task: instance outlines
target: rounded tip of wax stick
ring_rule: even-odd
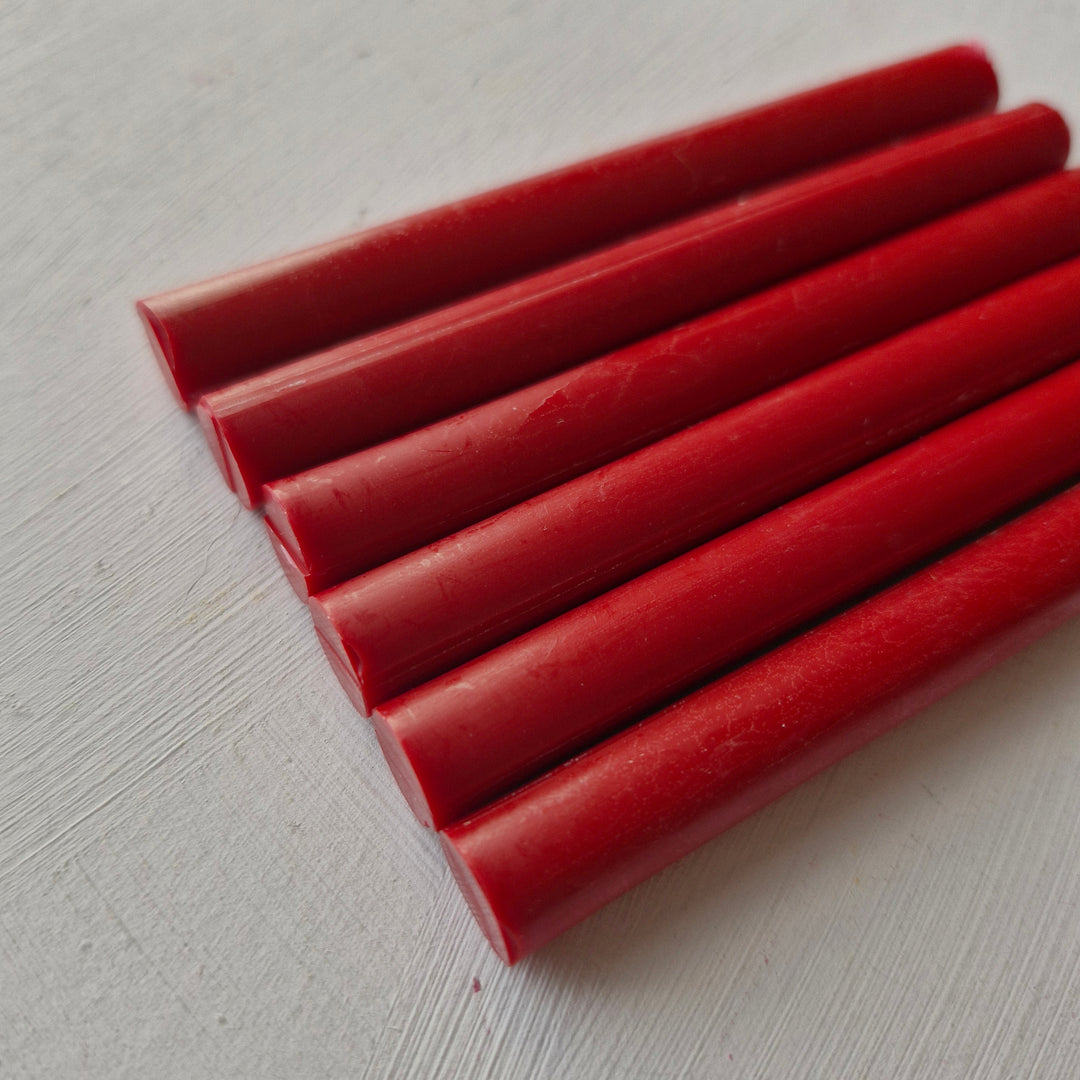
[[[1029,108],[1042,110],[1048,117],[1057,129],[1056,133],[1056,167],[1060,169],[1066,165],[1071,147],[1071,133],[1067,122],[1062,114],[1056,107],[1043,102],[1032,102]]]
[[[246,482],[230,446],[226,432],[215,411],[214,394],[209,394],[202,397],[196,406],[195,411],[209,447],[229,488],[236,493],[242,505],[249,510],[259,505],[261,498],[261,488],[254,489]]]
[[[970,39],[966,41],[958,43],[955,47],[958,51],[964,51],[970,53],[976,58],[989,64],[992,62],[987,48],[981,41]]]
[[[392,774],[413,813],[423,826],[429,828],[435,827],[436,813],[426,794],[408,749],[407,737],[402,736],[396,724],[397,716],[381,707],[373,712],[371,719],[381,747]],[[440,826],[449,823],[441,820]]]
[[[176,354],[175,345],[166,325],[155,311],[153,297],[135,302],[136,312],[145,330],[153,351],[166,382],[178,403],[186,410],[190,409],[194,394],[192,390],[184,384],[181,372],[177,369],[175,359]]]
[[[500,959],[510,967],[524,955],[506,932],[495,912],[488,897],[472,869],[464,852],[458,848],[453,833],[441,832],[439,838],[444,854],[456,882],[481,930]]]
[[[990,111],[997,107],[1000,97],[1000,85],[993,61],[986,46],[981,41],[973,40],[957,43],[951,51],[956,55],[966,55],[981,71],[985,79],[985,110]]]
[[[1065,118],[1057,108],[1041,101],[1033,101],[986,119],[996,120],[1002,118],[1024,125],[1036,125],[1032,128],[1038,140],[1034,149],[1042,166],[1039,177],[1063,169],[1067,161],[1071,146],[1071,133]],[[1024,182],[1030,182],[1035,179],[1034,175]]]

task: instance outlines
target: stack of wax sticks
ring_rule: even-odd
[[[194,406],[225,478],[246,506],[263,506],[269,538],[293,587],[308,601],[319,641],[348,695],[372,720],[389,765],[417,818],[440,831],[449,864],[490,944],[510,964],[711,837],[1080,610],[1080,173],[1064,171],[1070,136],[1058,112],[1039,104],[996,114],[997,80],[981,49],[963,45],[877,70],[227,276],[144,300],[137,305],[165,374],[185,407]]]

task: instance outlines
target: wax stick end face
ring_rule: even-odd
[[[365,678],[363,660],[346,643],[335,621],[333,613],[319,597],[311,597],[308,604],[317,636],[337,677],[358,710],[365,716],[369,716],[375,706],[385,699],[372,694]]]
[[[435,814],[425,794],[424,787],[409,753],[407,737],[396,727],[397,715],[408,710],[398,710],[392,722],[380,708],[372,714],[372,722],[386,761],[408,804],[421,824],[427,828],[434,828]]]
[[[304,511],[305,488],[297,485],[297,478],[288,478],[262,485],[261,499],[266,525],[276,552],[290,583],[303,600],[340,583],[343,579],[341,573],[333,569],[315,568],[295,527],[296,513]]]
[[[483,889],[477,881],[464,854],[457,847],[453,839],[445,833],[440,833],[439,838],[443,851],[455,880],[479,926],[495,952],[504,963],[511,967],[521,957],[521,953],[511,941],[493,910]]]
[[[306,572],[296,557],[294,547],[289,544],[281,531],[279,519],[271,512],[272,503],[268,501],[264,503],[266,513],[264,523],[271,545],[288,582],[300,598],[306,602],[309,596],[308,580]]]
[[[137,314],[144,327],[154,355],[169,387],[179,404],[186,410],[191,407],[191,401],[181,382],[181,376],[176,367],[174,344],[164,323],[159,319],[152,306],[153,299],[137,301],[135,306]]]
[[[229,488],[236,493],[244,508],[251,509],[259,505],[261,497],[261,486],[255,487],[247,483],[233,452],[228,439],[216,414],[211,400],[207,397],[203,397],[196,407],[196,413],[208,444],[215,460]]]
[[[339,653],[334,640],[328,638],[316,628],[316,638],[322,648],[331,668],[353,705],[362,716],[370,716],[371,704],[364,695],[362,687],[351,666]]]

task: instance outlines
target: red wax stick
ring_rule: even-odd
[[[1080,612],[1080,489],[1074,488],[664,711],[631,728],[449,830],[441,838],[452,869],[482,928],[502,960],[512,964],[638,883]]]
[[[322,590],[386,562],[854,350],[1047,265],[1080,252],[1080,172],[1056,174],[936,221],[687,324],[394,440],[266,486],[266,524],[289,579],[302,595]]]
[[[1034,105],[970,122],[849,163],[645,235],[357,341],[288,364],[207,395],[199,403],[199,415],[220,465],[246,504],[259,500],[262,484],[396,436],[701,313],[721,303],[1001,189],[1058,168],[1068,152],[1068,132],[1059,114],[1044,106]]]
[[[438,828],[461,818],[794,626],[853,596],[1080,470],[1080,364],[1074,364],[641,576],[380,707],[374,714],[376,729],[393,772],[419,819]]]
[[[957,46],[868,73],[580,163],[327,244],[141,301],[137,307],[170,383],[185,404],[230,381],[465,296],[744,191],[890,140],[992,108],[998,95],[994,71],[978,46]]]
[[[463,532],[394,561],[311,600],[316,626],[348,691],[363,712],[700,543],[1080,355],[1080,259],[1073,259],[832,365],[510,509]]]

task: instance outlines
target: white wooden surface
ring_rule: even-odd
[[[1005,105],[1044,96],[1080,120],[1079,10],[1069,2],[916,0],[900,5],[664,0],[431,0],[346,3],[195,0],[8,1],[0,6],[0,324],[3,555],[0,764],[0,1077],[624,1077],[1074,1077],[1080,1074],[1080,625],[1072,625],[655,879],[513,971],[501,968],[472,924],[431,839],[411,822],[368,732],[337,688],[255,522],[225,493],[194,424],[172,406],[131,313],[133,298],[825,79],[961,38],[984,39],[1003,72]]]

